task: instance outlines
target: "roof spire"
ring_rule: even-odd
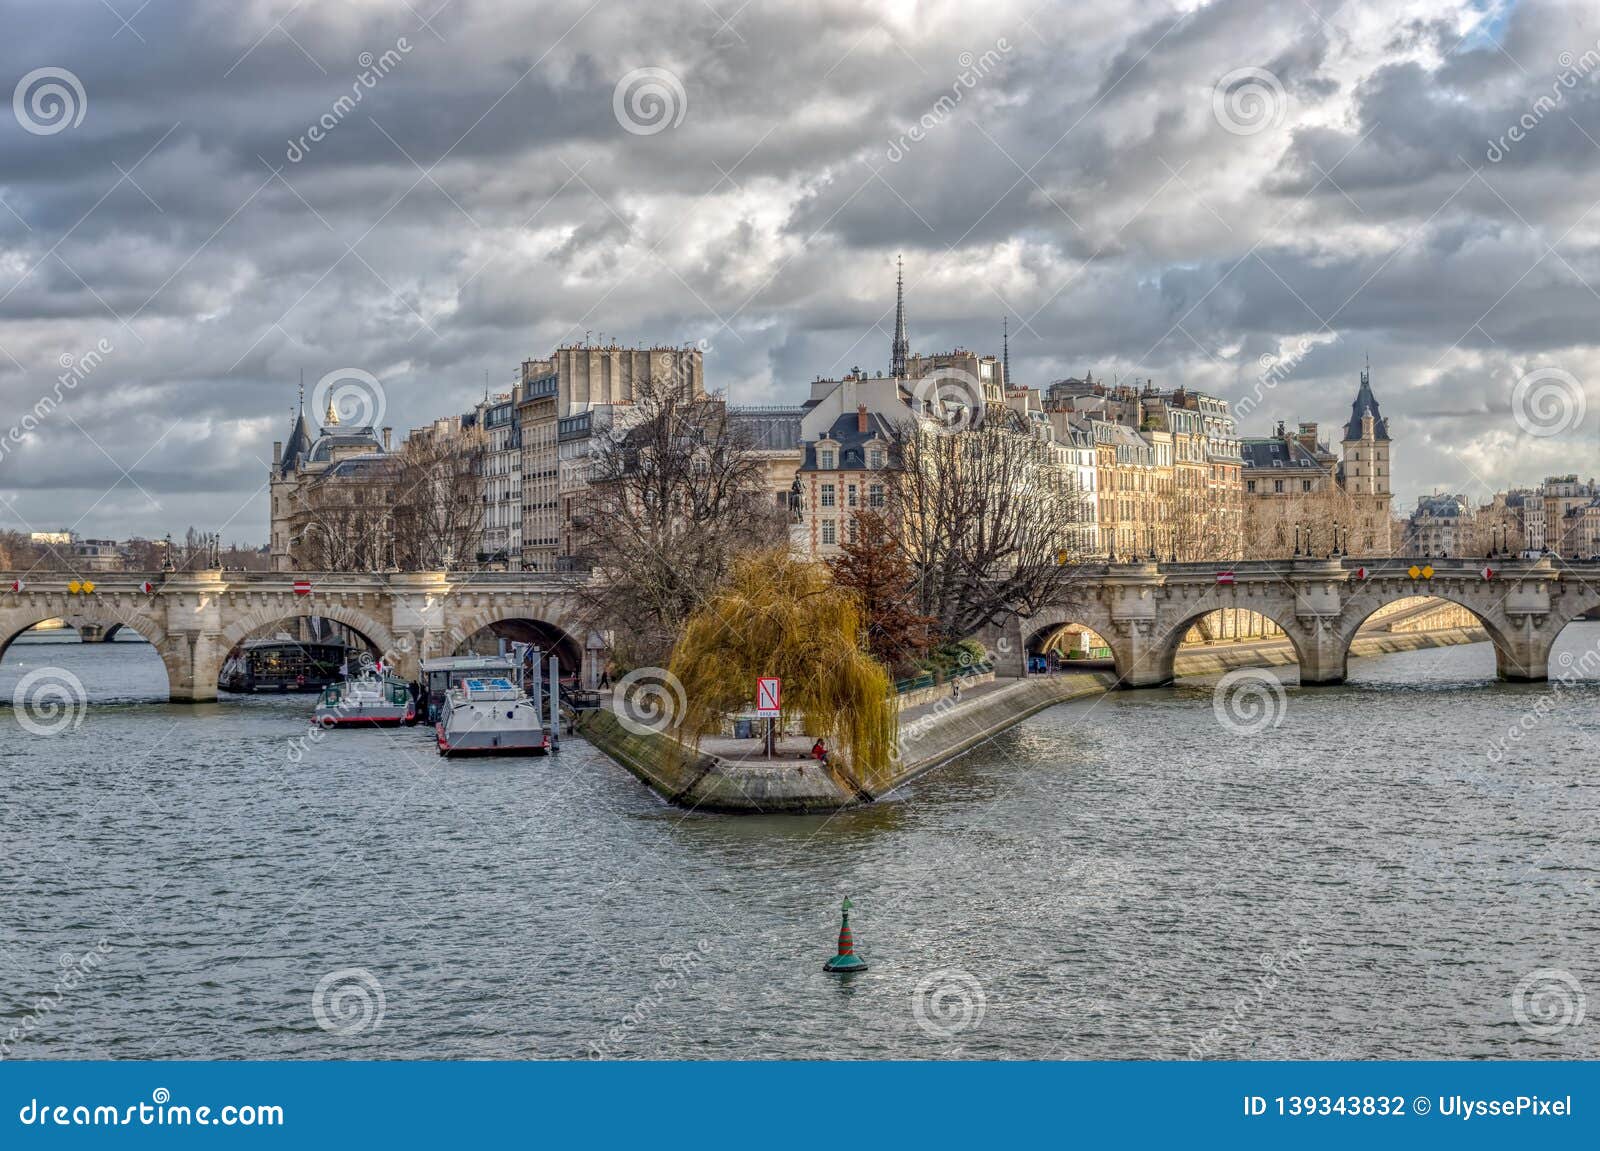
[[[892,348],[891,369],[891,377],[904,378],[907,374],[907,362],[909,355],[909,344],[904,304],[903,281],[903,260],[897,255],[897,298],[895,331]]]
[[[299,392],[299,411],[303,414],[304,400],[304,369],[301,367],[298,394]]]
[[[1008,316],[1003,316],[1003,351],[1002,382],[1008,390],[1012,385],[1009,367]]]
[[[339,417],[335,403],[333,394],[330,390],[327,410],[322,422],[324,427],[328,427],[337,426],[340,422]]]

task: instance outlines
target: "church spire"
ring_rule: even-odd
[[[897,256],[897,298],[895,331],[892,348],[891,369],[891,377],[904,378],[907,374],[907,363],[909,356],[909,344],[904,304],[903,281],[903,261]]]
[[[1002,381],[1004,386],[1008,389],[1013,386],[1009,366],[1009,341],[1008,332],[1009,316],[1004,316],[1003,321],[1003,350]]]

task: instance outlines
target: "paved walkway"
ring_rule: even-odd
[[[728,762],[752,766],[770,762],[775,766],[798,760],[810,760],[814,738],[796,735],[779,738],[775,757],[769,761],[765,758],[762,738],[739,739],[728,737],[708,737],[701,740],[700,751]],[[931,714],[957,715],[972,703],[1020,681],[1012,678],[998,678],[962,689],[960,704],[954,704],[948,694],[938,699],[900,712],[900,722],[903,727]]]

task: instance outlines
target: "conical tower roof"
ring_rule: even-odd
[[[1379,405],[1370,387],[1370,369],[1364,369],[1360,375],[1360,387],[1353,403],[1351,417],[1345,429],[1344,438],[1346,442],[1361,440],[1363,432],[1363,418],[1369,414],[1373,417],[1375,438],[1380,441],[1386,441],[1390,438],[1387,430],[1386,423],[1380,412]]]

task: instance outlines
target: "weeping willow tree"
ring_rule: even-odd
[[[750,707],[758,676],[781,677],[784,721],[799,715],[806,735],[820,736],[845,753],[858,784],[885,778],[896,736],[897,713],[892,700],[892,683],[885,667],[866,653],[864,614],[855,596],[834,585],[825,566],[794,561],[781,549],[746,554],[735,562],[729,582],[692,615],[671,656],[670,670],[683,685],[686,704],[676,734],[692,744],[721,727],[724,715]]]

